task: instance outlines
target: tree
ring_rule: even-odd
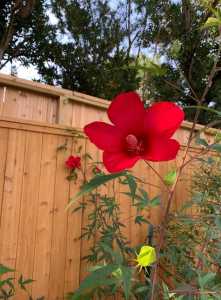
[[[119,92],[141,88],[145,100],[156,101],[163,99],[178,102],[184,106],[196,104],[195,98],[200,97],[213,62],[213,57],[218,48],[218,43],[216,39],[218,32],[217,26],[211,29],[203,28],[203,24],[214,14],[213,9],[218,9],[220,0],[184,0],[180,1],[168,0],[122,0],[118,1],[104,0],[38,0],[34,8],[30,16],[14,27],[13,36],[8,48],[4,52],[4,63],[15,58],[20,60],[24,65],[33,65],[37,68],[42,81],[107,99],[111,99]],[[217,65],[216,74],[205,98],[204,105],[214,105],[217,109],[221,108],[220,87],[220,60]],[[6,24],[7,17],[6,9],[12,1],[5,0],[0,4],[4,10],[3,19]],[[212,115],[206,111],[200,114],[200,122],[205,124],[205,119],[212,119]],[[187,119],[192,120],[195,111],[186,110]],[[52,24],[46,13],[46,9],[55,20]]]
[[[217,26],[210,30],[202,27],[213,13],[213,9],[217,8],[219,4],[219,0],[211,1],[198,1],[185,0],[173,2],[168,0],[154,1],[137,0],[136,2],[149,11],[148,22],[148,27],[145,31],[142,41],[144,47],[149,47],[153,46],[155,50],[155,54],[161,58],[162,66],[165,71],[162,76],[149,76],[146,83],[150,92],[150,98],[155,99],[169,99],[172,101],[179,101],[183,106],[196,105],[194,98],[200,98],[203,92],[209,71],[210,71],[213,63],[214,55],[217,51],[219,42],[215,39],[219,35]],[[221,109],[220,86],[221,73],[219,68],[217,68],[215,77],[210,87],[203,104],[208,105],[214,104],[216,108]],[[201,123],[205,123],[212,116],[207,112],[201,114],[199,119]],[[195,112],[187,112],[187,116],[191,121]],[[219,58],[218,66],[221,64]],[[155,11],[159,12],[156,15]]]
[[[111,7],[110,1],[100,1],[78,0],[68,1],[52,1],[52,10],[57,19],[56,30],[57,34],[50,48],[49,52],[43,52],[39,53],[32,59],[32,63],[36,64],[39,71],[44,81],[52,84],[56,84],[69,89],[76,90],[100,97],[110,99],[121,91],[138,89],[138,80],[136,77],[136,70],[131,70],[127,67],[134,59],[131,53],[133,42],[132,37],[134,29],[130,23],[128,26],[128,19],[132,15],[129,11],[129,17],[126,14],[129,8],[125,9],[121,2],[116,8]],[[48,57],[51,63],[47,65]]]
[[[46,1],[40,0],[25,0],[27,1],[19,0],[2,0],[0,3],[0,12],[1,10],[0,19],[0,68],[2,68],[9,62],[11,62],[15,59],[20,61],[25,65],[31,58],[31,54],[30,50],[36,48],[34,47],[39,47],[39,43],[44,43],[44,42],[50,34],[52,28],[48,23],[48,19],[44,13],[44,11],[46,8]]]

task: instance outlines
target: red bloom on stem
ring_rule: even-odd
[[[108,115],[113,125],[102,122],[93,122],[84,127],[84,131],[91,141],[99,148],[103,150],[103,161],[105,166],[109,172],[117,172],[131,167],[140,159],[152,161],[167,161],[175,158],[180,147],[179,143],[175,140],[171,138],[180,125],[184,118],[184,113],[176,104],[169,102],[158,102],[145,109],[140,97],[134,92],[129,92],[118,95],[111,104],[108,110]]]
[[[66,161],[65,163],[66,167],[72,170],[76,169],[77,168],[79,169],[81,166],[81,158],[78,156],[73,156],[71,155]]]

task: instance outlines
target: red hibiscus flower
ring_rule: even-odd
[[[180,125],[184,118],[184,113],[176,104],[169,102],[158,102],[145,109],[139,96],[134,92],[129,92],[118,95],[111,104],[108,110],[108,115],[113,125],[102,122],[94,122],[87,125],[84,129],[85,133],[94,144],[103,151],[103,161],[106,168],[109,172],[118,172],[125,169],[130,168],[140,159],[152,161],[167,161],[175,158],[180,147],[179,143],[175,140],[171,138]]]
[[[79,169],[81,166],[81,158],[78,156],[69,156],[69,157],[66,161],[65,163],[66,167],[72,170],[76,169],[77,168]]]

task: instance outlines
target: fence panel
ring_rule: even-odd
[[[30,287],[30,291],[34,297],[44,296],[48,300],[57,300],[64,299],[64,294],[76,288],[87,273],[88,267],[82,259],[88,252],[94,241],[81,241],[77,238],[81,235],[82,229],[88,222],[89,207],[83,214],[79,211],[74,215],[64,209],[70,197],[74,195],[80,187],[81,181],[69,183],[66,178],[69,172],[65,169],[64,162],[69,154],[76,154],[78,147],[82,147],[82,155],[87,152],[96,160],[101,159],[101,152],[87,140],[74,138],[67,129],[82,129],[86,123],[97,120],[107,120],[106,111],[109,102],[85,95],[22,80],[0,75],[0,224],[0,262],[16,270],[27,278],[32,278],[36,281]],[[147,227],[134,224],[135,209],[131,205],[130,201],[122,192],[122,188],[116,185],[115,189],[117,198],[121,206],[121,220],[126,226],[124,230],[133,245],[143,242],[146,235]],[[151,197],[161,194],[163,199],[161,205],[165,205],[166,197],[162,184],[152,170],[141,161],[134,168],[135,174],[151,185],[146,185],[147,190]],[[182,160],[189,131],[190,123],[184,123],[181,129],[176,133],[176,137],[182,145],[181,150],[176,160],[168,163],[156,163],[152,164],[162,176],[179,165]],[[177,210],[189,196],[192,175],[195,167],[190,165],[184,172],[173,199],[173,208]],[[162,217],[160,207],[151,209],[146,213],[154,224],[158,224]],[[198,150],[195,146],[190,148],[190,155],[195,155]],[[64,144],[68,147],[66,151],[58,151],[58,147]],[[16,299],[21,300],[23,295],[20,291]],[[89,172],[85,165],[82,165],[83,171]],[[212,139],[213,131],[207,138]],[[110,194],[114,192],[108,186]]]

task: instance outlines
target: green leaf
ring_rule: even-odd
[[[139,215],[137,216],[136,216],[135,220],[135,224],[143,225],[142,224],[142,223],[146,223],[149,224],[149,222],[143,217],[145,216]]]
[[[8,267],[2,264],[0,264],[0,276],[1,276],[6,273],[10,272],[14,272],[15,270]]]
[[[128,183],[130,189],[131,197],[133,200],[136,194],[137,184],[134,178],[131,174],[129,174],[126,176]]]
[[[26,285],[29,284],[33,283],[35,281],[32,279],[23,279],[23,276],[21,275],[18,280],[18,283],[23,290],[26,290]]]
[[[4,286],[6,284],[12,288],[14,288],[13,283],[12,283],[15,278],[14,277],[10,277],[4,280],[0,280],[0,288]]]
[[[221,20],[217,18],[213,17],[209,17],[205,23],[202,27],[203,28],[207,28],[215,26],[219,27],[221,24]]]
[[[139,189],[139,190],[142,195],[143,201],[144,199],[147,203],[149,200],[149,198],[148,194],[144,189],[140,188]]]
[[[196,137],[196,144],[201,145],[207,147],[209,146],[206,140],[202,138],[198,137],[197,139]]]
[[[149,202],[149,204],[152,208],[153,207],[160,205],[160,196],[159,195],[155,197]]]
[[[132,269],[128,267],[122,266],[121,268],[122,274],[123,286],[123,290],[125,295],[125,299],[128,300],[129,300],[130,295],[131,291],[131,285],[132,273]]]
[[[216,273],[214,273],[210,272],[203,276],[199,276],[199,284],[202,290],[204,288],[214,280],[216,276]]]
[[[113,271],[114,271],[120,266],[116,265],[108,265],[95,271],[90,274],[84,279],[80,285],[79,289],[74,293],[71,299],[72,300],[83,299],[78,297],[82,296],[83,294],[87,294],[92,290],[93,290],[98,287],[100,287],[106,285],[111,285],[115,283],[116,283],[116,278],[110,277]]]
[[[213,146],[212,144],[210,148],[213,150],[218,151],[216,152],[221,152],[221,144],[213,144]]]
[[[101,242],[100,245],[103,249],[105,252],[109,253],[116,264],[122,264],[123,262],[123,258],[120,254],[119,252],[115,251],[113,251],[111,247],[107,244],[106,244],[103,242]]]
[[[177,174],[176,170],[172,171],[171,171],[164,176],[164,180],[165,184],[169,186],[174,184],[175,180],[176,180]]]
[[[95,189],[111,180],[115,179],[119,177],[127,175],[126,174],[125,170],[124,172],[110,174],[106,175],[107,174],[101,175],[97,175],[93,178],[87,183],[83,185],[78,193],[72,198],[71,198],[69,203],[66,208],[67,210],[75,201],[75,200],[84,195],[88,193],[93,191]]]

